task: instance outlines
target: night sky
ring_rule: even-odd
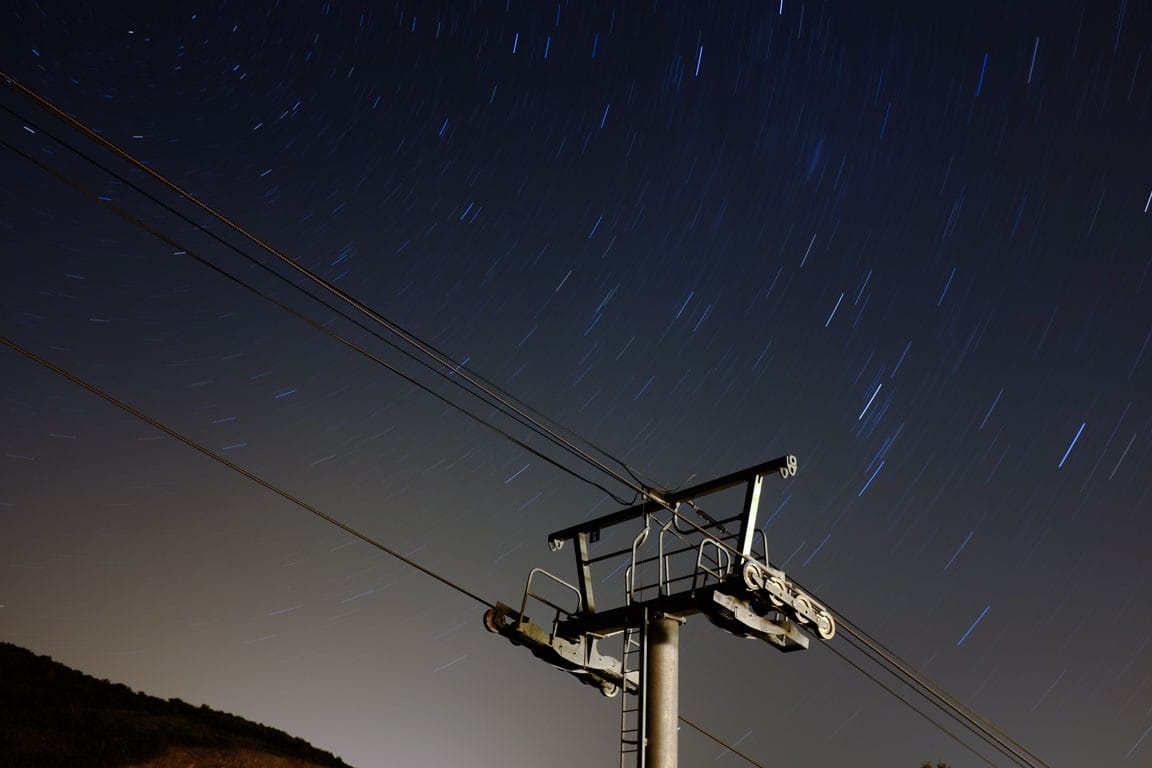
[[[652,485],[683,486],[790,453],[800,458],[797,477],[767,480],[763,505],[771,560],[1054,766],[1152,766],[1152,576],[1152,11],[1146,2],[928,3],[450,3],[17,3],[2,12],[2,69],[338,287],[631,466]],[[614,765],[619,706],[482,628],[482,608],[8,349],[0,349],[0,638],[146,692],[235,712],[303,737],[357,765]],[[545,533],[622,506],[179,250],[187,250],[333,330],[627,500],[631,492],[504,419],[338,315],[206,234],[287,275],[274,258],[3,86],[0,138],[181,245],[167,243],[0,147],[1,334],[488,599],[518,604],[529,569],[540,565],[573,579],[571,552],[549,553]],[[781,766],[979,765],[977,759],[820,645],[791,655],[727,635],[697,616],[682,629],[681,712],[759,760]],[[682,765],[743,764],[687,728],[680,735]],[[63,139],[204,228],[196,228],[55,142]]]

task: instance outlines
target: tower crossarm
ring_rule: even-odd
[[[626,574],[628,603],[646,601],[657,591],[662,598],[686,589],[694,594],[708,576],[718,581],[726,580],[754,561],[768,569],[766,542],[760,554],[754,552],[757,541],[764,542],[764,534],[758,526],[758,512],[763,481],[766,477],[777,473],[786,478],[796,475],[798,463],[794,455],[787,455],[701,483],[673,491],[651,491],[642,503],[548,534],[549,548],[557,552],[569,539],[574,542],[577,578],[574,586],[580,597],[580,615],[589,616],[600,612],[594,592],[593,565],[601,568],[621,565],[621,559],[630,567]],[[713,518],[694,504],[697,499],[726,491],[741,485],[745,488],[743,503],[738,513],[728,517]],[[618,541],[618,536],[609,538],[618,542],[616,546],[599,545],[602,532],[635,522],[642,523],[642,531],[630,547]],[[645,542],[657,542],[659,551],[655,554],[641,552]],[[643,578],[654,571],[660,573],[656,583]],[[691,518],[681,509],[690,505],[695,511]],[[702,556],[708,550],[708,564]],[[649,531],[658,534],[649,539]]]
[[[596,541],[601,530],[634,520],[663,509],[675,508],[677,504],[693,500],[752,481],[758,478],[778,472],[785,477],[795,475],[797,468],[796,456],[786,455],[700,484],[672,491],[658,491],[651,488],[651,497],[643,502],[590,521],[548,533],[548,542],[551,549],[559,550],[564,542],[575,538],[581,534],[588,535],[592,541]]]

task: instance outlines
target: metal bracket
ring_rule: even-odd
[[[809,647],[810,639],[788,620],[772,620],[764,617],[755,612],[750,603],[716,590],[712,595],[712,602],[704,607],[703,612],[714,624],[728,632],[740,636],[761,639],[778,647],[781,651],[788,652],[805,650]]]
[[[583,683],[597,688],[607,697],[616,696],[627,683],[631,691],[635,688],[637,680],[625,680],[620,673],[621,663],[619,659],[602,654],[597,650],[595,639],[586,634],[573,639],[568,639],[545,630],[505,604],[497,602],[496,607],[489,609],[484,615],[484,625],[489,631],[502,635],[515,645],[526,647],[537,657],[557,668],[572,674]]]

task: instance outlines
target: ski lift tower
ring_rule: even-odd
[[[799,590],[768,560],[765,536],[757,521],[763,480],[774,473],[788,479],[797,473],[797,459],[790,455],[684,489],[666,492],[647,489],[643,503],[547,535],[550,550],[557,551],[572,540],[577,574],[575,585],[537,567],[530,572],[518,611],[502,603],[484,613],[485,627],[611,697],[621,692],[620,768],[677,768],[679,628],[689,615],[703,614],[723,630],[738,636],[762,639],[784,653],[808,649],[809,639],[802,626],[827,641],[835,635],[835,622],[827,608]],[[599,602],[592,569],[612,575],[622,572],[625,588],[615,601]],[[708,495],[721,505],[744,485],[743,503],[733,515],[713,517],[695,503]],[[601,654],[599,643],[620,637],[620,657]],[[534,621],[528,611],[543,611],[543,620]]]

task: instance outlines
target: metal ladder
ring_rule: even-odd
[[[639,625],[627,627],[623,633],[621,672],[620,768],[645,768],[646,715],[645,696],[645,681],[647,658],[647,630],[648,610],[645,606],[641,613]],[[646,519],[644,528],[633,540],[630,566],[625,570],[625,605],[631,605],[635,603],[638,590],[636,582],[638,564],[642,561],[640,555],[650,531],[650,521]],[[643,574],[640,574],[640,593],[644,590]]]
[[[646,664],[646,623],[647,613],[645,609],[645,621],[638,627],[630,627],[624,631],[622,669],[620,755],[620,768],[645,768],[645,703],[644,676]],[[635,684],[635,693],[629,693],[629,675]]]

